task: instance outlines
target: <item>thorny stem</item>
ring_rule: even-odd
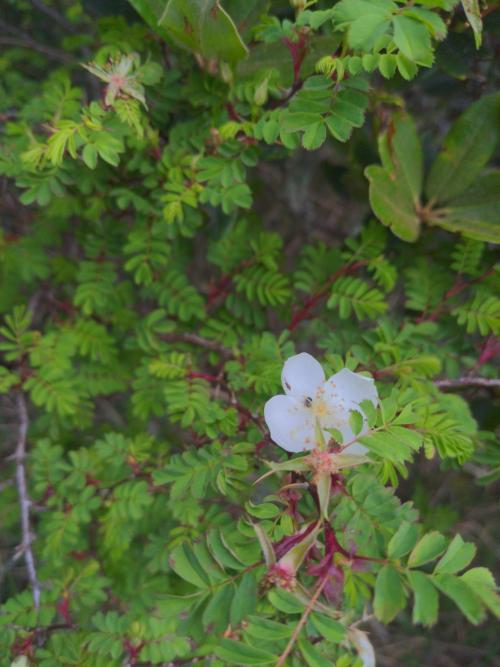
[[[326,574],[320,581],[315,592],[311,598],[298,623],[294,630],[286,647],[276,663],[275,667],[282,667],[293,648],[301,631],[321,594],[322,591],[328,580],[328,576]]]
[[[20,507],[21,519],[22,541],[20,547],[20,551],[24,556],[32,592],[35,609],[39,610],[40,602],[40,585],[38,581],[35,562],[31,546],[32,542],[32,533],[31,531],[29,509],[31,504],[27,489],[25,467],[26,445],[27,434],[29,422],[26,404],[23,393],[19,392],[16,398],[16,404],[19,421],[19,426],[17,444],[15,452],[16,472],[16,480]]]

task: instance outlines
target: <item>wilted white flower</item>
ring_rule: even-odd
[[[335,429],[342,434],[344,445],[351,443],[345,450],[346,454],[363,455],[369,450],[357,441],[350,423],[351,411],[358,411],[363,419],[363,424],[358,436],[364,435],[368,429],[366,417],[359,404],[369,399],[375,407],[378,403],[378,394],[373,379],[351,371],[346,367],[325,381],[325,374],[319,362],[306,352],[290,357],[285,363],[282,372],[282,383],[285,393],[271,398],[265,405],[264,414],[272,439],[280,446],[291,453],[314,449],[320,443],[316,443],[316,426],[318,422],[327,443],[331,436],[327,429]]]
[[[376,658],[374,649],[366,633],[356,628],[350,628],[348,636],[351,641],[357,649],[359,658],[362,660],[363,667],[376,667]]]

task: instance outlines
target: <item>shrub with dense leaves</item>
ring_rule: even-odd
[[[500,172],[495,167],[500,105],[491,64],[498,45],[498,13],[469,0],[319,0],[167,0],[7,2],[1,32],[2,219],[0,238],[0,389],[4,434],[0,510],[4,524],[0,544],[0,666],[105,667],[124,665],[246,665],[368,667],[376,664],[373,630],[398,619],[428,628],[438,622],[440,608],[457,610],[474,626],[500,611],[493,577],[472,542],[420,515],[413,501],[398,491],[421,461],[433,461],[440,471],[473,470],[469,484],[492,488],[498,478],[499,456],[489,415],[499,386],[493,361],[500,350],[500,304],[495,248],[500,239]]]

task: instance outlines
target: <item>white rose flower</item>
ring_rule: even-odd
[[[327,443],[332,436],[327,429],[335,429],[342,434],[344,446],[349,443],[345,450],[345,454],[362,455],[369,450],[357,441],[350,424],[350,414],[354,409],[363,416],[363,426],[357,437],[364,435],[368,430],[366,417],[359,404],[369,399],[375,407],[378,403],[378,393],[373,379],[351,371],[346,367],[325,381],[325,374],[319,362],[307,353],[301,353],[286,360],[282,372],[282,383],[285,393],[273,397],[265,404],[264,415],[272,440],[281,447],[290,452],[298,452],[315,449],[318,445],[316,441],[316,422],[320,427]]]

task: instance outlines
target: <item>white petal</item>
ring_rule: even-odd
[[[315,446],[315,432],[313,414],[300,400],[292,396],[278,395],[272,398],[265,404],[264,411],[265,420],[270,432],[272,440],[288,452],[298,452],[306,450],[312,450]]]
[[[363,455],[368,451],[365,446],[355,441],[355,437],[349,422],[351,410],[358,410],[364,416],[362,431],[357,435],[362,436],[368,431],[368,427],[365,415],[359,404],[365,400],[370,400],[374,405],[378,405],[378,393],[373,379],[361,375],[344,368],[326,381],[320,391],[321,397],[328,406],[328,417],[322,421],[323,426],[329,428],[335,428],[343,434],[343,444],[352,443],[345,451],[352,455]]]
[[[325,389],[333,398],[337,402],[358,404],[365,400],[369,400],[376,406],[378,403],[378,393],[373,379],[351,371],[345,368],[340,371],[329,378],[325,384]]]
[[[319,386],[323,384],[325,380],[324,372],[319,362],[308,353],[301,353],[287,359],[283,367],[281,379],[285,393],[303,399],[307,397],[313,397]]]

